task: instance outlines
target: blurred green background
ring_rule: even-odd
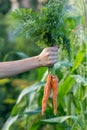
[[[44,84],[44,76],[46,77],[45,73],[47,68],[40,68],[27,72],[17,75],[13,77],[4,79],[0,79],[0,129],[1,129],[8,118],[9,118],[10,114],[14,117],[15,115],[19,114],[19,118],[18,119],[10,128],[10,130],[49,130],[47,129],[54,130],[87,130],[87,94],[87,51],[86,47],[87,43],[87,1],[85,0],[69,0],[69,4],[67,7],[67,18],[65,22],[66,22],[68,35],[70,37],[71,47],[71,61],[68,61],[68,59],[64,52],[63,53],[61,49],[59,49],[58,61],[59,61],[55,66],[54,68],[58,77],[59,77],[59,86],[60,86],[58,99],[59,98],[60,99],[58,107],[58,115],[55,117],[63,116],[67,116],[71,115],[78,116],[72,121],[71,119],[65,122],[62,121],[66,118],[60,119],[55,119],[50,122],[49,118],[53,118],[52,111],[52,104],[49,102],[53,99],[50,98],[48,105],[47,114],[43,118],[40,113],[36,108],[41,108],[41,103],[43,90],[43,86],[41,90],[41,88]],[[46,0],[0,0],[0,62],[6,61],[24,59],[22,58],[31,57],[37,55],[41,52],[41,50],[37,45],[36,47],[35,41],[32,41],[32,39],[24,39],[20,37],[16,38],[14,34],[15,24],[15,20],[12,16],[11,13],[14,9],[21,8],[28,8],[32,7],[34,10],[38,10],[44,3],[45,5]],[[22,90],[25,90],[25,94],[23,95],[23,99],[20,99],[20,103],[16,104],[16,101]],[[35,82],[39,81],[38,89],[36,89],[32,92],[33,91],[29,90],[32,84],[37,83]],[[48,123],[42,123],[38,120],[40,119],[44,119],[44,118],[48,119]],[[33,109],[31,108],[35,108],[36,110],[32,112],[26,113],[28,111]],[[30,93],[28,94],[26,91],[27,86]],[[23,114],[24,111],[25,113],[23,116],[21,113]],[[7,130],[9,129],[5,129],[3,130]]]
[[[10,12],[15,9],[19,7],[26,8],[33,7],[31,8],[37,9],[37,7],[39,4],[37,0],[0,0],[0,62],[14,60],[22,59],[27,57],[31,57],[37,55],[41,52],[40,48],[35,45],[33,41],[32,43],[31,40],[27,40],[20,38],[15,38],[13,30],[14,30],[14,26],[15,22],[13,18],[11,16]],[[37,70],[33,70],[22,74],[17,75],[9,79],[4,79],[0,80],[0,130],[3,125],[3,124],[9,116],[11,110],[16,101],[16,99],[21,90],[30,84],[31,84],[37,80]]]

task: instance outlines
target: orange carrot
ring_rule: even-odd
[[[46,108],[47,102],[50,95],[51,89],[51,74],[48,74],[47,79],[47,81],[44,89],[44,93],[42,101],[42,115],[43,115]]]
[[[52,83],[53,95],[53,103],[54,111],[54,115],[56,115],[57,111],[57,101],[58,89],[58,77],[56,76],[52,76]]]

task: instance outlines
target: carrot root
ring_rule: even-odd
[[[47,81],[44,89],[44,93],[42,101],[42,114],[43,116],[46,109],[47,103],[47,102],[51,92],[51,88],[53,91],[53,103],[54,111],[54,115],[56,115],[57,111],[57,102],[58,88],[58,77],[50,74],[48,74],[47,79]]]
[[[47,78],[47,82],[44,89],[44,95],[42,101],[42,114],[43,116],[46,108],[46,107],[48,99],[50,95],[51,89],[51,74],[49,74]]]

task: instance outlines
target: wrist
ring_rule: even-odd
[[[36,56],[38,57],[38,62],[40,67],[44,66],[42,64],[40,55]]]

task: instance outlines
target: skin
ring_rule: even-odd
[[[57,62],[58,48],[59,47],[47,47],[49,48],[45,48],[38,56],[36,56],[29,58],[24,59],[15,61],[1,62],[0,65],[0,79],[5,78],[16,75],[17,74],[19,74],[30,70],[33,69],[44,66],[49,66],[55,64]]]

